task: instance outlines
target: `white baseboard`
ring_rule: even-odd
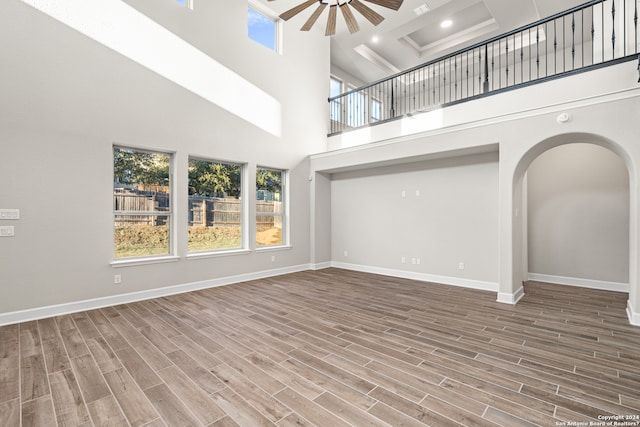
[[[520,288],[513,294],[499,293],[497,283],[445,276],[345,263],[335,261],[313,264],[307,264],[219,278],[203,281],[165,287],[80,301],[48,306],[5,313],[0,313],[0,326],[29,321],[133,302],[237,283],[271,277],[308,270],[317,270],[332,267],[402,278],[482,290],[498,292],[497,301],[502,303],[515,304],[524,296],[524,289]],[[529,273],[528,279],[537,281],[625,292],[629,292],[629,285],[624,283],[606,282]],[[627,308],[628,319],[632,325],[640,326],[640,313],[634,312],[629,301]]]
[[[331,264],[333,267],[356,271],[395,277],[405,278],[415,280],[462,287],[498,292],[498,284],[493,282],[480,281],[468,279],[446,276],[435,275],[423,273],[392,269],[339,262],[333,261]]]
[[[319,263],[311,264],[310,267],[311,270],[319,270],[328,268],[332,267],[332,263],[330,262],[322,262],[324,263]]]
[[[622,292],[629,293],[629,283],[611,282],[577,278],[575,278],[534,273],[528,273],[527,278],[529,280],[551,283],[572,286],[603,290]]]
[[[61,315],[139,301],[221,286],[253,280],[260,279],[308,270],[312,267],[307,264],[231,276],[196,282],[153,289],[86,300],[17,311],[5,313],[0,313],[0,326],[46,318]]]
[[[499,292],[498,291],[497,302],[515,305],[519,301],[524,297],[524,288],[520,287],[514,294],[509,293]]]
[[[640,312],[634,312],[631,303],[631,301],[628,301],[627,308],[626,310],[630,324],[634,326],[640,326]]]

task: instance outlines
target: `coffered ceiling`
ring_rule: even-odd
[[[353,34],[349,32],[343,19],[338,19],[336,35],[331,38],[331,56],[332,70],[341,70],[363,83],[371,82],[423,63],[438,57],[581,4],[586,0],[405,0],[399,10],[395,11],[369,3],[370,7],[386,18],[380,25],[374,26],[361,16],[356,14],[361,30]],[[262,3],[278,14],[295,6],[303,0],[266,0]],[[296,29],[300,28],[309,17],[302,13],[284,24]],[[446,20],[451,21],[451,26],[444,28],[440,25]],[[325,32],[322,24],[311,30]]]

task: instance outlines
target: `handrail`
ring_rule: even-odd
[[[417,112],[461,102],[489,94],[562,76],[618,62],[622,59],[631,60],[639,53],[638,28],[638,3],[633,1],[633,11],[627,11],[628,0],[592,0],[585,3],[465,48],[333,97],[328,98],[330,109],[330,135],[399,118]]]
[[[328,99],[330,101],[351,93],[359,91],[380,83],[419,69],[467,52],[506,37],[551,21],[567,14],[575,12],[596,4],[603,2],[607,0],[591,0],[591,1],[540,20],[494,37],[446,55],[413,67],[375,81]]]

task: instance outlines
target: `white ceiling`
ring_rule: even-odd
[[[366,5],[386,18],[379,26],[374,26],[351,7],[360,27],[360,31],[350,35],[340,12],[337,17],[337,34],[331,38],[331,56],[332,70],[339,69],[363,83],[369,83],[426,62],[452,52],[581,4],[587,0],[405,0],[397,12],[366,1]],[[301,0],[262,0],[270,9],[279,14],[305,1]],[[311,6],[285,23],[297,29],[305,23],[316,7]],[[325,10],[311,30],[324,32],[328,14]],[[444,30],[439,23],[448,18],[454,23]],[[420,15],[413,11],[426,4],[429,11]],[[379,39],[376,43],[371,39],[375,36]]]

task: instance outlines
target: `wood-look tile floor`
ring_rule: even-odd
[[[198,426],[383,426],[452,425],[555,426],[567,422],[597,422],[599,416],[640,416],[640,328],[629,326],[625,315],[626,294],[529,282],[524,299],[515,306],[496,303],[494,293],[332,269],[300,273],[14,325],[0,327],[0,426]]]

